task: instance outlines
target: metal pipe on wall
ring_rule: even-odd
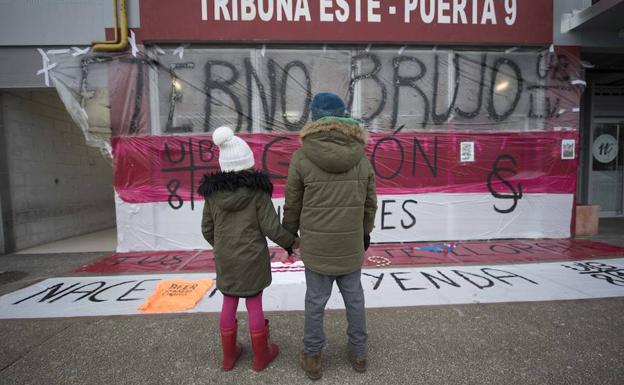
[[[118,0],[113,0],[114,6],[115,34],[115,41],[93,42],[93,50],[101,52],[109,52],[122,51],[126,49],[128,42],[128,24],[126,0],[119,0],[119,7],[117,1]],[[121,30],[120,34],[118,34],[118,28]],[[119,18],[117,15],[119,12]]]

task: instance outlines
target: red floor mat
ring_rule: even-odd
[[[624,248],[596,241],[568,239],[570,240],[505,240],[489,242],[481,241],[469,241],[452,244],[432,243],[380,244],[371,245],[365,256],[364,267],[408,265],[450,265],[473,264],[508,263],[587,259],[617,256],[624,256]],[[91,264],[80,267],[76,272],[110,273],[141,272],[202,271],[214,271],[215,264],[212,250],[190,250],[188,251],[157,251],[118,253],[105,257]],[[285,255],[285,250],[278,248],[271,248],[272,257]]]

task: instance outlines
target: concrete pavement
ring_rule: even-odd
[[[327,349],[324,355],[324,376],[320,383],[335,384],[624,384],[624,302],[623,298],[568,301],[409,307],[401,308],[367,309],[370,340],[370,368],[366,374],[354,373],[347,361],[345,311],[329,311],[326,318]],[[297,365],[297,356],[301,347],[303,312],[293,311],[268,313],[273,338],[281,347],[281,354],[266,371],[258,374],[250,370],[251,360],[246,315],[240,314],[240,336],[246,350],[234,371],[225,373],[220,370],[220,345],[217,326],[219,314],[190,314],[11,320],[0,320],[0,384],[311,384]],[[82,254],[8,255],[0,257],[0,271],[20,273],[0,274],[0,294],[5,294],[47,278],[62,275],[103,255],[103,253]],[[601,236],[593,238],[624,246],[622,220],[602,221]]]
[[[601,300],[381,309],[368,311],[370,342],[370,367],[366,374],[355,373],[348,364],[345,333],[346,323],[343,311],[330,311],[325,319],[328,344],[324,358],[324,377],[321,383],[342,384],[621,384],[624,377],[624,327],[624,298]],[[296,364],[296,357],[300,349],[303,318],[302,312],[268,313],[272,328],[272,335],[281,348],[281,354],[266,371],[258,374],[250,370],[251,360],[245,317],[241,317],[241,338],[246,350],[234,371],[225,373],[219,369],[220,347],[217,328],[218,315],[210,314],[35,320],[5,320],[0,323],[0,334],[3,340],[0,358],[0,384],[305,384],[310,382]]]

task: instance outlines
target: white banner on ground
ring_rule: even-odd
[[[453,266],[422,268],[408,268],[366,269],[361,273],[367,308],[482,303],[540,301],[583,299],[624,296],[624,258],[599,260],[530,264],[476,266]],[[34,285],[0,297],[0,318],[42,318],[141,314],[137,309],[152,293],[159,280],[175,278],[194,279],[215,278],[215,273],[207,274],[170,274],[51,278]],[[304,272],[273,273],[273,283],[264,293],[264,309],[268,311],[304,310],[305,278]],[[217,290],[211,289],[191,312],[219,312],[222,298]],[[327,304],[329,309],[341,309],[345,306],[336,288]],[[244,304],[241,300],[239,311],[244,311]]]
[[[498,199],[487,193],[470,193],[454,194],[433,193],[409,195],[378,195],[378,209],[375,221],[375,229],[372,234],[372,242],[379,243],[452,240],[504,239],[511,238],[569,238],[573,201],[573,194],[526,194],[516,201],[514,209],[508,213],[500,213],[495,208],[507,210],[515,202],[511,199]],[[195,202],[193,211],[188,204],[177,210],[172,209],[167,202],[132,204],[125,202],[117,196],[116,200],[118,237],[118,252],[154,250],[186,250],[210,248],[200,232],[200,226],[203,207],[203,201]],[[272,200],[281,217],[284,198]]]

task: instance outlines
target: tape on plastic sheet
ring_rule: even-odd
[[[72,47],[73,52],[71,56],[76,57],[88,54],[89,53],[91,48],[89,47],[82,49],[78,47]]]
[[[37,50],[40,54],[42,58],[42,68],[35,73],[38,75],[44,75],[44,79],[46,86],[50,87],[50,80],[49,71],[53,69],[57,66],[57,63],[54,63],[50,64],[50,60],[47,54],[41,48],[37,48]]]
[[[157,54],[161,55],[165,55],[166,53],[162,48],[155,44],[154,43],[153,47],[157,53]],[[175,50],[174,53],[175,55]]]
[[[180,45],[174,50],[173,55],[178,55],[179,59],[183,59],[185,48],[188,46],[186,45]]]
[[[128,41],[131,46],[132,55],[136,58],[137,54],[139,51],[138,47],[136,43],[136,37],[134,31],[131,30],[130,32],[130,36],[128,40]]]
[[[50,49],[52,50],[47,50],[46,53],[50,55],[65,54],[70,52],[70,49]]]

